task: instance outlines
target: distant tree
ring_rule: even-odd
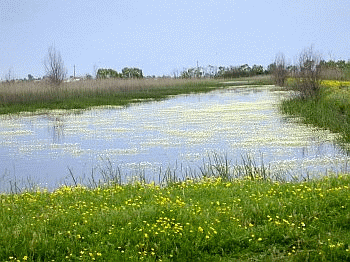
[[[172,74],[175,79],[179,77],[179,70],[177,69],[173,69],[172,72]]]
[[[209,76],[212,77],[215,75],[214,69],[215,67],[211,65],[208,65],[209,71]]]
[[[288,73],[291,77],[295,77],[296,74],[298,70],[298,67],[294,65],[289,65],[288,67],[287,65],[287,69],[286,67]]]
[[[123,78],[143,78],[143,74],[141,69],[137,68],[130,68],[126,67],[122,69],[122,74]]]
[[[202,77],[203,73],[203,68],[201,67],[197,67],[194,72],[194,76],[197,78],[198,78]]]
[[[260,75],[264,73],[264,69],[262,65],[255,65],[255,63],[251,69],[252,74],[255,75]]]
[[[249,74],[251,70],[251,69],[248,64],[243,64],[245,65],[241,65],[239,68],[239,70],[244,74],[241,74],[245,76],[249,75]]]
[[[181,78],[186,78],[184,79],[190,78],[191,78],[191,77],[187,70],[185,70],[181,72]]]
[[[276,67],[275,63],[272,63],[268,65],[266,71],[265,70],[266,74],[272,74]]]
[[[30,74],[28,74],[28,80],[30,81],[34,80],[34,77]]]
[[[122,76],[122,74],[121,74],[116,71],[112,69],[98,69],[96,74],[96,78],[98,79],[115,78],[121,78]]]
[[[349,80],[350,78],[350,60],[347,61],[343,60],[334,61],[334,60],[327,61],[322,60],[320,64],[321,64],[322,68],[322,73],[324,79],[325,75],[327,79],[345,80]]]
[[[181,73],[181,78],[192,78],[196,77],[196,73],[200,73],[197,70],[197,68],[187,68],[189,69],[184,69]]]
[[[55,47],[51,45],[48,49],[48,52],[46,57],[44,61],[44,65],[46,74],[46,77],[50,83],[56,86],[58,86],[62,83],[65,78],[67,74],[67,71],[65,67],[64,68],[64,63],[61,57],[60,52],[56,51]]]
[[[226,68],[222,66],[221,67],[220,65],[219,70],[216,77],[224,77],[224,75]]]

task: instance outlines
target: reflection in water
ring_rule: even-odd
[[[336,172],[342,171],[347,165],[348,158],[334,142],[337,136],[326,131],[297,124],[296,119],[283,117],[278,113],[277,107],[280,97],[286,96],[286,92],[279,91],[271,92],[263,87],[249,89],[245,88],[217,90],[206,94],[180,95],[164,101],[137,104],[127,107],[100,107],[78,113],[74,111],[57,110],[38,114],[9,115],[0,117],[0,176],[4,174],[11,179],[15,177],[19,180],[31,177],[51,188],[66,182],[66,177],[70,178],[68,167],[75,176],[88,177],[93,173],[98,176],[106,163],[111,163],[113,167],[132,175],[139,175],[143,171],[149,180],[158,180],[159,171],[177,167],[177,174],[184,176],[180,172],[192,173],[203,165],[203,159],[212,153],[227,154],[232,163],[238,163],[246,153],[257,159],[263,156],[264,164],[276,172],[288,172],[293,175],[316,174],[332,170]]]
[[[51,130],[53,139],[53,143],[58,143],[62,142],[62,139],[64,139],[64,123],[61,117],[54,117],[54,118],[50,120],[52,122],[52,126]]]

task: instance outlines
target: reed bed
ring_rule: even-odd
[[[7,113],[23,111],[32,111],[43,108],[52,109],[57,109],[61,108],[65,109],[80,108],[84,108],[92,106],[113,104],[114,105],[123,105],[135,99],[160,99],[173,94],[193,92],[201,92],[207,90],[211,87],[217,87],[219,82],[206,79],[110,79],[105,79],[101,80],[88,80],[82,81],[66,82],[58,86],[53,86],[45,81],[35,81],[3,83],[0,84],[0,113]]]

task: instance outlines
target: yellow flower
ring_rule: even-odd
[[[27,261],[28,257],[26,255],[25,257],[24,255],[23,260]]]

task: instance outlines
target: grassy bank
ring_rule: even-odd
[[[205,92],[227,85],[237,85],[240,83],[223,83],[219,80],[207,79],[132,79],[128,80],[118,79],[107,79],[103,80],[94,80],[65,83],[58,87],[49,86],[46,82],[32,82],[4,83],[0,84],[0,114],[13,113],[24,111],[35,111],[39,109],[83,109],[95,106],[106,105],[125,105],[140,100],[154,99],[159,100],[172,95]],[[269,79],[263,78],[253,78],[249,80],[244,84],[256,84],[269,83]]]
[[[302,117],[304,123],[311,124],[323,128],[328,129],[333,132],[341,134],[344,142],[350,142],[350,82],[344,82],[327,80],[320,83],[322,84],[319,96],[315,97],[311,97],[307,99],[303,99],[297,96],[295,96],[290,99],[283,101],[280,107],[282,112],[286,114],[295,115]]]
[[[344,175],[296,183],[281,183],[258,179],[239,179],[228,181],[218,178],[204,178],[198,181],[189,180],[162,188],[153,184],[143,184],[117,185],[92,189],[81,187],[63,187],[53,192],[41,191],[30,193],[0,195],[0,261],[198,261],[350,261],[350,204],[349,191],[350,175]]]

